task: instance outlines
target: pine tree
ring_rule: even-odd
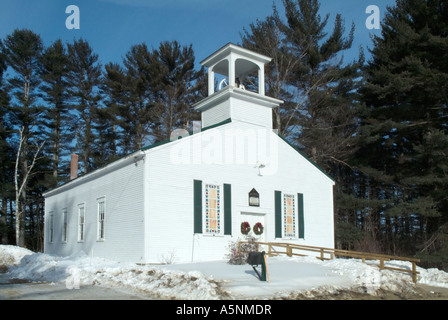
[[[190,107],[198,100],[206,95],[205,88],[206,77],[203,68],[196,72],[194,62],[194,53],[191,46],[181,46],[177,41],[172,42],[162,42],[157,49],[149,50],[145,43],[132,46],[123,60],[123,67],[117,64],[110,63],[105,66],[103,89],[106,97],[105,102],[114,118],[115,129],[110,132],[117,140],[118,148],[121,153],[127,153],[132,152],[152,143],[169,138],[172,131],[177,128],[190,129],[193,120],[199,119],[199,115]]]
[[[30,30],[24,29],[22,30],[16,30],[4,40],[3,51],[7,64],[14,71],[14,75],[8,79],[8,89],[11,99],[9,117],[8,121],[14,126],[19,129],[20,134],[17,140],[16,146],[17,152],[17,167],[15,171],[17,178],[15,182],[16,192],[15,210],[16,214],[16,244],[20,246],[25,246],[25,218],[27,202],[28,180],[30,169],[30,164],[33,160],[32,146],[38,137],[33,131],[37,126],[42,110],[41,106],[37,104],[38,91],[40,83],[39,70],[40,59],[43,48],[41,37]]]
[[[263,20],[259,20],[249,25],[250,30],[244,29],[241,35],[243,47],[260,53],[272,58],[272,62],[265,66],[265,73],[266,95],[272,97],[283,100],[284,104],[278,107],[273,110],[273,126],[281,135],[285,135],[286,131],[286,127],[287,110],[291,110],[294,106],[293,97],[294,93],[288,85],[292,81],[293,71],[297,70],[300,66],[300,60],[292,53],[291,46],[289,46],[286,38],[279,28],[280,18],[276,8],[274,6],[274,13]]]
[[[264,20],[250,25],[250,30],[244,30],[242,37],[244,46],[270,56],[273,60],[266,69],[267,94],[286,101],[274,114],[274,128],[304,151],[313,160],[326,169],[330,168],[334,162],[344,163],[353,152],[355,143],[353,139],[358,123],[357,117],[362,108],[357,102],[356,91],[359,85],[358,79],[361,74],[361,67],[364,62],[362,54],[359,60],[348,63],[343,62],[343,52],[350,48],[353,40],[354,26],[352,25],[348,36],[344,36],[344,21],[339,13],[336,16],[331,34],[325,32],[329,18],[328,13],[324,18],[319,14],[320,6],[318,0],[282,0],[285,11],[285,17],[281,18],[275,6],[273,14]]]
[[[366,69],[365,84],[363,90],[363,99],[370,109],[369,113],[363,118],[362,135],[363,147],[359,153],[360,164],[370,168],[369,177],[374,185],[382,190],[375,195],[382,198],[384,202],[383,213],[385,219],[394,225],[395,235],[400,241],[402,249],[415,254],[418,243],[427,239],[442,225],[448,223],[448,175],[446,157],[448,150],[447,123],[448,109],[447,105],[448,75],[448,9],[446,1],[438,0],[398,0],[395,7],[389,8],[383,23],[381,36],[375,37],[372,58]]]
[[[151,72],[152,64],[152,54],[146,45],[143,43],[131,47],[123,61],[125,68],[123,71],[117,66],[108,69],[108,78],[112,80],[115,84],[115,90],[118,94],[119,104],[119,125],[123,129],[122,144],[123,148],[128,152],[132,152],[139,149],[148,144],[154,142],[151,135],[155,127],[155,123],[154,92],[152,86],[152,77]]]
[[[77,112],[76,123],[73,124],[76,129],[76,147],[80,153],[80,160],[83,172],[87,173],[96,167],[93,150],[95,141],[95,133],[94,129],[95,113],[99,106],[101,100],[100,87],[102,83],[102,72],[100,63],[98,61],[98,55],[94,53],[88,42],[82,39],[74,40],[73,44],[68,44],[68,51],[70,70],[68,78],[69,88],[69,93],[72,99],[72,104]]]
[[[7,118],[9,106],[9,98],[5,86],[5,82],[3,79],[3,75],[6,70],[6,58],[3,53],[3,45],[0,39],[0,199],[1,203],[0,212],[0,243],[4,244],[8,244],[8,235],[7,212],[8,200],[13,189],[12,184],[12,180],[10,179],[12,170],[11,165],[13,162],[13,153],[7,141],[10,137],[11,132],[11,128],[8,123],[6,118]]]
[[[158,113],[157,126],[153,131],[157,141],[169,139],[173,130],[179,128],[189,130],[193,120],[199,119],[199,114],[193,110],[192,105],[205,96],[205,73],[202,67],[199,71],[195,70],[195,61],[194,52],[191,46],[182,46],[176,41],[171,42],[162,42],[157,50],[153,50],[151,69],[151,83],[154,91],[156,112]]]
[[[41,59],[42,63],[40,73],[42,84],[41,88],[43,101],[46,103],[43,116],[44,120],[42,131],[46,133],[47,146],[46,151],[51,159],[52,173],[52,179],[50,186],[55,188],[60,180],[67,177],[69,171],[67,167],[67,162],[62,160],[68,156],[70,150],[70,146],[74,131],[70,121],[72,117],[69,111],[68,81],[69,63],[66,50],[61,40],[57,40],[49,47],[44,52]]]
[[[119,113],[127,107],[129,98],[126,83],[126,78],[123,70],[120,65],[113,63],[107,63],[105,67],[103,78],[104,79],[102,89],[105,96],[104,103],[107,107],[108,111],[107,119],[112,121],[111,129],[112,133],[111,144],[110,148],[114,151],[116,155],[121,154],[120,145],[121,140],[125,132],[120,129],[119,124],[121,120]],[[125,143],[122,147],[126,147]],[[128,113],[124,112],[122,113],[126,114]]]
[[[344,22],[340,14],[336,15],[334,25],[331,34],[326,34],[325,29],[329,19],[329,13],[323,17],[319,14],[320,6],[318,0],[284,0],[286,23],[279,22],[279,27],[284,34],[295,57],[300,60],[289,84],[295,88],[295,105],[285,115],[286,135],[294,138],[302,149],[307,153],[310,158],[325,168],[329,168],[335,161],[345,162],[353,149],[352,137],[356,130],[357,120],[356,89],[358,84],[355,80],[360,74],[362,60],[344,64],[342,55],[343,51],[350,48],[353,40],[354,26],[350,30],[348,37],[344,37]]]
[[[115,110],[108,106],[99,105],[98,107],[93,109],[92,116],[94,120],[92,128],[93,127],[95,134],[95,138],[94,143],[91,147],[91,152],[94,163],[94,167],[97,168],[102,167],[119,158],[120,154],[117,143],[118,143],[118,137]]]
[[[336,181],[336,222],[343,224],[337,229],[348,236],[338,235],[338,243],[353,244],[353,236],[349,231],[352,227],[357,228],[359,224],[356,218],[359,202],[353,194],[352,183],[357,181],[351,162],[358,145],[359,116],[364,110],[364,106],[359,103],[358,89],[361,84],[362,69],[364,57],[361,51],[358,61],[343,62],[343,52],[351,47],[354,34],[353,24],[346,37],[344,21],[340,14],[336,14],[333,29],[328,29],[329,15],[321,16],[319,2],[315,0],[282,0],[285,16],[281,17],[275,5],[273,15],[250,26],[250,30],[245,30],[242,36],[243,46],[274,58],[266,68],[267,94],[285,101],[273,114],[274,128],[292,143],[302,150],[312,160],[328,172]]]

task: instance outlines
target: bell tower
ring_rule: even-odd
[[[269,128],[272,128],[272,108],[276,107],[284,101],[265,96],[265,81],[264,68],[265,64],[271,61],[271,58],[229,43],[217,51],[201,62],[202,65],[208,68],[208,97],[194,105],[195,109],[201,111],[202,127],[208,127],[229,119],[233,121],[242,121]],[[245,82],[249,80],[249,76],[255,91],[248,90]],[[218,81],[218,75],[225,78]],[[218,89],[214,88],[218,82]]]

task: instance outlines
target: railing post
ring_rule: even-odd
[[[415,284],[417,282],[417,278],[416,263],[414,262],[412,262],[412,279]]]
[[[287,245],[287,249],[286,247],[287,254],[290,258],[292,255],[292,249],[289,245],[288,243]]]

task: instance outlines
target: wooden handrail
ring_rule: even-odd
[[[314,246],[302,245],[289,243],[269,242],[262,242],[240,241],[238,244],[239,253],[248,251],[242,251],[241,244],[246,243],[256,244],[257,252],[259,245],[268,245],[268,250],[267,254],[270,258],[273,254],[272,251],[274,250],[276,255],[281,254],[285,254],[289,256],[305,256],[305,254],[294,253],[294,250],[310,251],[319,253],[318,259],[322,260],[330,260],[337,256],[342,256],[362,259],[362,262],[366,262],[366,260],[379,260],[379,266],[380,270],[386,269],[389,270],[406,272],[411,273],[413,282],[417,283],[417,276],[419,273],[416,269],[416,263],[421,261],[418,259],[388,255],[373,253],[337,249]],[[393,260],[407,261],[411,262],[412,266],[411,270],[400,268],[386,266],[383,262]],[[276,250],[272,247],[278,247],[285,248],[285,252]],[[325,257],[325,255],[329,255],[329,257]]]

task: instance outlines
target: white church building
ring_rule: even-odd
[[[196,123],[192,134],[182,130],[173,131],[171,139],[139,150],[98,170],[73,179],[65,184],[45,193],[45,253],[66,256],[83,251],[88,255],[116,260],[140,263],[183,262],[193,262],[226,259],[229,243],[245,239],[247,233],[260,241],[291,243],[327,247],[334,247],[333,179],[294,148],[272,129],[272,110],[283,102],[265,95],[264,67],[270,58],[229,43],[200,63],[209,69],[208,97],[196,104],[195,109],[201,112],[201,122]],[[253,92],[241,86],[248,75],[256,75],[257,91]],[[215,81],[219,76],[226,80],[215,93]]]

